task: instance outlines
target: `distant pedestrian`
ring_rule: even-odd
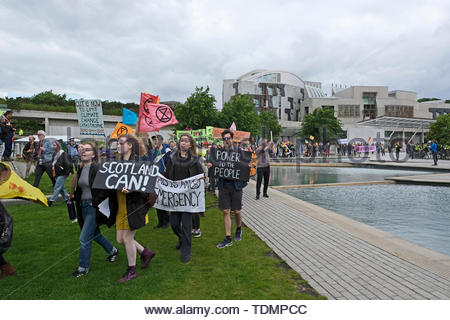
[[[14,138],[15,132],[15,128],[13,127],[12,120],[13,112],[11,111],[7,111],[1,116],[0,121],[0,138],[4,143],[3,161],[12,161],[13,159],[11,158],[12,150],[12,143]]]
[[[38,158],[38,163],[35,170],[35,179],[33,185],[34,187],[38,187],[40,183],[40,180],[44,172],[46,172],[52,182],[53,187],[55,182],[52,172],[52,167],[51,163],[53,154],[54,152],[52,143],[54,139],[52,140],[45,137],[46,133],[42,130],[39,130],[37,134],[39,139],[38,155],[37,160]]]
[[[256,196],[257,201],[260,197],[260,190],[263,178],[264,179],[263,196],[267,198],[269,197],[267,192],[269,183],[270,173],[270,166],[269,162],[270,160],[269,151],[273,146],[273,141],[268,144],[266,139],[261,139],[261,145],[257,148],[255,152],[257,156],[257,173]]]
[[[37,165],[38,149],[39,148],[38,143],[35,142],[35,139],[33,135],[29,135],[29,141],[25,146],[23,150],[22,155],[23,158],[26,162],[26,166],[25,179],[28,179],[29,177],[32,164],[34,163],[35,167]]]
[[[437,140],[433,140],[431,145],[430,148],[430,149],[432,152],[434,162],[433,166],[437,166],[438,160],[438,145],[436,141]]]

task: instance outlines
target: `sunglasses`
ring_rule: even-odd
[[[231,137],[225,137],[221,139],[224,141],[231,140]]]

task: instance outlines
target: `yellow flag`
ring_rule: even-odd
[[[130,127],[120,122],[118,122],[110,137],[112,139],[117,139],[122,135],[129,134],[133,134],[134,132],[134,130]]]
[[[34,187],[24,180],[17,175],[11,168],[8,164],[4,162],[0,162],[2,164],[6,166],[9,170],[9,176],[4,181],[0,182],[0,199],[23,198],[43,205],[48,206],[46,197],[45,196],[40,189]]]

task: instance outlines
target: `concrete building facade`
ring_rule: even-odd
[[[387,118],[391,121],[377,121],[377,132],[384,132],[384,139],[401,138],[416,143],[422,142],[429,126],[430,120],[434,119],[441,114],[450,113],[450,105],[441,100],[419,103],[417,101],[417,93],[412,91],[400,90],[389,91],[388,86],[351,86],[347,88],[332,89],[331,96],[327,96],[322,89],[322,84],[318,82],[305,81],[290,72],[273,70],[254,70],[236,79],[223,80],[223,103],[227,103],[235,94],[249,94],[255,104],[255,111],[269,110],[274,112],[283,128],[281,139],[293,139],[296,133],[300,131],[303,118],[318,108],[329,108],[333,110],[336,117],[341,121],[343,129],[347,131],[349,140],[353,138],[352,134],[363,134],[365,128],[368,133],[374,131],[367,129],[368,120]],[[397,119],[397,123],[391,119]]]

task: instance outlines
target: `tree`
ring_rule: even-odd
[[[259,115],[260,124],[261,132],[261,137],[263,138],[270,139],[270,131],[272,131],[272,136],[274,137],[279,135],[282,130],[282,128],[280,124],[279,124],[276,116],[273,112],[269,111],[262,111]]]
[[[216,99],[213,95],[209,93],[209,87],[204,88],[202,87],[196,87],[195,92],[188,98],[184,104],[178,104],[174,109],[175,115],[178,121],[176,128],[178,130],[184,130],[187,126],[191,129],[202,129],[208,126],[214,126],[217,124],[218,112],[215,106]]]
[[[219,117],[219,125],[223,128],[228,128],[235,122],[237,130],[248,131],[254,136],[260,134],[260,123],[259,116],[254,109],[256,108],[251,98],[247,95],[238,94],[238,95],[233,96],[229,102],[225,103],[221,113]]]
[[[450,114],[444,114],[437,117],[436,122],[435,122],[430,125],[430,129],[427,135],[428,138],[437,140],[438,143],[442,145],[450,145]]]
[[[341,136],[344,132],[341,126],[341,122],[334,115],[334,110],[327,108],[317,108],[312,113],[305,116],[302,123],[302,127],[300,135],[307,139],[311,136],[315,137],[315,141],[326,143],[332,138],[336,138]]]
[[[50,91],[46,91],[39,93],[35,95],[31,98],[31,102],[36,104],[40,104],[55,105],[64,106],[68,104],[68,102],[66,99],[66,94],[61,94],[63,95],[54,94],[51,89]]]

